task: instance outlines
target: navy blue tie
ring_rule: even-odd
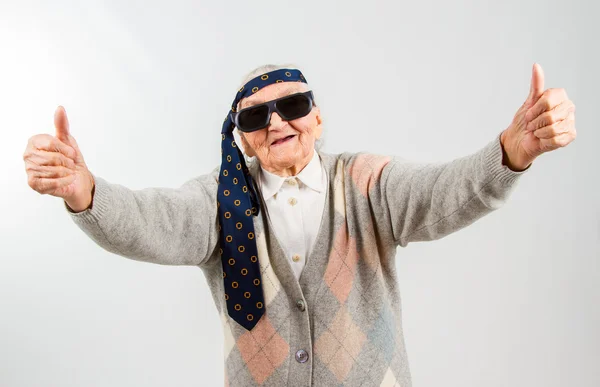
[[[226,302],[229,316],[249,331],[258,323],[265,311],[265,305],[253,218],[259,214],[260,206],[255,187],[244,160],[243,154],[237,146],[233,134],[234,125],[229,112],[222,127],[222,158],[218,188],[219,240]],[[237,93],[230,110],[235,113],[237,104],[240,100],[253,94],[264,87],[275,83],[286,82],[307,82],[301,72],[295,69],[280,69],[260,75],[246,83]]]

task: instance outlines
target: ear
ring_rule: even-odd
[[[247,156],[252,157],[256,156],[256,154],[252,148],[249,144],[245,137],[245,134],[241,131],[238,130],[242,143],[243,149]]]
[[[314,129],[314,134],[316,139],[320,138],[322,134],[322,118],[321,116],[319,107],[315,106],[314,105],[313,110],[315,114],[315,117],[317,124]]]

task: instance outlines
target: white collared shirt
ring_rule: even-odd
[[[302,171],[295,176],[283,177],[270,173],[261,167],[258,181],[266,206],[266,211],[274,229],[273,231],[286,255],[297,279],[299,279],[308,257],[314,245],[320,225],[325,202],[327,187],[327,176],[315,149],[312,159]]]

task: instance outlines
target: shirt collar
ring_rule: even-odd
[[[322,166],[320,158],[316,150],[313,151],[313,156],[310,161],[300,173],[295,176],[295,177],[308,187],[318,192],[322,192],[325,188],[322,177]],[[265,170],[261,165],[259,179],[264,200],[267,200],[276,194],[288,177],[282,177]]]
[[[320,193],[325,190],[325,186],[323,182],[322,176],[323,172],[320,158],[316,150],[313,153],[313,157],[306,167],[296,176],[301,182],[310,188]]]

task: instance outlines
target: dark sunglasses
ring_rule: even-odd
[[[259,130],[268,126],[273,111],[277,112],[283,120],[290,121],[305,116],[310,113],[314,104],[314,97],[312,91],[307,91],[290,95],[246,108],[239,111],[231,113],[231,117],[237,128],[243,132],[251,132]]]

